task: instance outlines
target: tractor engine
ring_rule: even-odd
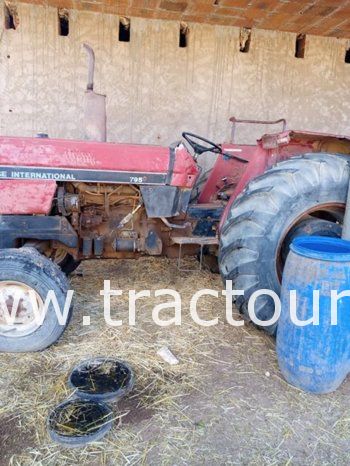
[[[139,187],[133,185],[95,184],[80,182],[67,184],[58,188],[57,195],[57,209],[59,214],[66,217],[81,239],[80,249],[82,256],[87,257],[99,256],[112,257],[128,256],[138,252],[159,256],[162,252],[162,241],[160,237],[160,224],[158,220],[147,218],[143,204]]]

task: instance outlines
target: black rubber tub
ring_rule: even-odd
[[[134,385],[134,373],[130,366],[126,363],[117,359],[109,358],[95,358],[83,362],[74,368],[69,377],[69,384],[75,391],[75,395],[81,399],[99,401],[117,401],[131,391]]]
[[[113,425],[114,416],[112,410],[104,403],[94,401],[75,399],[64,402],[53,409],[49,415],[47,423],[48,431],[52,440],[67,447],[81,447],[91,442],[99,440],[107,434]]]

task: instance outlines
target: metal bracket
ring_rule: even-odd
[[[200,246],[199,270],[202,270],[203,258],[203,252],[204,246],[214,245],[218,245],[218,237],[172,237],[172,242],[179,245],[179,253],[177,263],[177,267],[179,271],[189,272],[194,271],[199,269],[185,269],[181,267],[182,251],[182,245],[187,244],[194,244]]]
[[[200,247],[199,266],[198,268],[189,269],[183,268],[181,267],[182,251],[182,242],[179,246],[179,253],[177,263],[177,267],[179,271],[186,272],[191,272],[199,270],[201,271],[202,270],[203,258],[203,252],[204,244],[201,244]]]
[[[234,138],[236,129],[236,125],[237,123],[242,124],[240,123],[247,124],[256,124],[273,125],[282,123],[283,124],[282,131],[284,132],[286,129],[287,124],[286,119],[282,118],[274,121],[262,120],[240,119],[234,118],[236,117],[232,117],[228,120],[232,123],[231,138],[231,143],[234,143]]]

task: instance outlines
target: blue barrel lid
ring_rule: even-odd
[[[328,261],[343,262],[350,261],[350,241],[343,240],[339,238],[320,236],[300,236],[295,239],[290,246],[290,249],[295,253],[306,257]]]

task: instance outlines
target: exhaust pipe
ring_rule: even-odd
[[[88,55],[88,81],[84,101],[84,139],[95,141],[104,142],[106,141],[106,96],[101,94],[94,93],[94,80],[95,58],[94,52],[91,46],[85,43],[83,45]]]

